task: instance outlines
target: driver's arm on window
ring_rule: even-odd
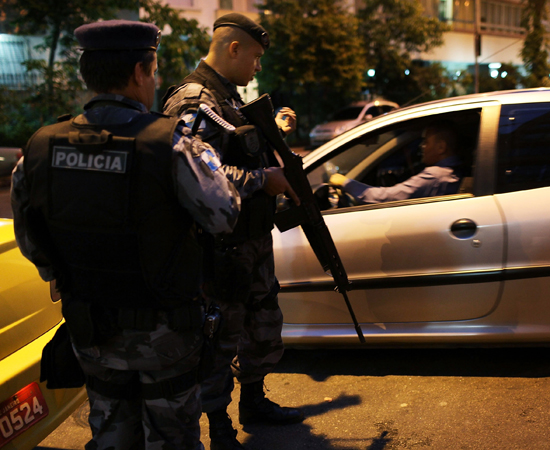
[[[335,174],[330,177],[329,184],[339,187],[363,204],[370,204],[393,201],[432,196],[445,194],[444,189],[447,185],[456,182],[455,178],[452,173],[452,168],[431,167],[401,183],[388,187],[376,187],[368,185],[346,177],[340,174]],[[443,174],[439,173],[444,170]]]

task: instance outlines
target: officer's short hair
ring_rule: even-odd
[[[269,36],[266,30],[259,24],[244,15],[237,13],[232,13],[219,17],[214,23],[213,30],[216,31],[216,30],[224,27],[237,28],[242,30],[245,32],[255,40],[266,50],[269,48],[270,44]]]
[[[85,52],[81,55],[80,62],[80,72],[88,88],[97,93],[105,93],[114,90],[122,89],[127,86],[137,64],[142,62],[145,73],[150,73],[154,59],[154,51],[133,51],[131,52],[121,52],[117,54],[110,52]]]
[[[110,20],[86,24],[76,29],[74,33],[83,52],[80,61],[80,72],[88,88],[98,93],[104,93],[116,89],[122,89],[127,86],[136,64],[142,63],[145,72],[150,73],[154,59],[154,55],[160,43],[161,33],[157,26],[149,23],[123,20]]]

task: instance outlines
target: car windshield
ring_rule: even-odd
[[[338,111],[332,116],[331,121],[337,121],[352,120],[357,119],[363,109],[362,105],[357,107],[348,107]]]

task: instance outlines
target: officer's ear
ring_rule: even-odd
[[[142,86],[144,84],[145,80],[145,71],[143,66],[143,62],[137,62],[134,68],[134,72],[132,76],[138,86]]]
[[[229,46],[228,49],[229,54],[231,58],[235,58],[237,57],[240,50],[241,45],[239,41],[232,41]]]

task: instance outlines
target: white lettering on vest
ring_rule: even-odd
[[[61,152],[57,152],[54,157],[55,161],[53,165],[56,166],[57,166],[61,165],[66,158],[66,153]]]
[[[100,170],[104,168],[104,159],[105,159],[104,155],[97,155],[94,159],[94,168]]]
[[[56,146],[53,148],[52,167],[66,169],[76,169],[90,171],[99,171],[117,173],[126,173],[128,153],[124,151],[110,150],[104,150],[99,154],[96,155],[84,153],[73,147]]]

